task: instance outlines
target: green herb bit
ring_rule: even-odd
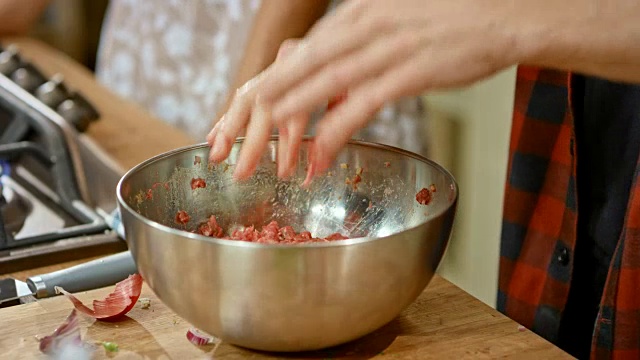
[[[113,342],[102,342],[102,344],[105,349],[106,350],[110,352],[117,352],[119,349],[118,344]]]

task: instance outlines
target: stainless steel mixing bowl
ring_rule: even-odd
[[[457,185],[450,173],[435,163],[412,153],[376,144],[353,141],[341,152],[335,166],[305,189],[299,186],[305,175],[308,139],[304,140],[296,175],[287,181],[277,180],[275,159],[277,138],[273,137],[255,175],[249,180],[239,183],[232,181],[232,171],[239,153],[241,138],[235,145],[227,162],[213,167],[207,165],[208,145],[201,144],[175,150],[152,158],[131,169],[119,182],[117,194],[127,241],[140,273],[159,298],[177,314],[195,326],[232,344],[265,351],[298,351],[320,349],[354,340],[379,328],[393,319],[419,295],[430,281],[449,241],[458,195]],[[261,226],[273,219],[293,226],[296,231],[309,230],[315,236],[325,236],[338,231],[353,239],[332,242],[294,245],[272,245],[210,238],[190,232],[213,213],[223,227],[231,229],[247,225]],[[432,184],[436,187],[432,202],[425,206],[416,202],[416,192]],[[176,212],[186,210],[191,219],[185,226],[176,224]],[[196,176],[205,179],[207,187],[192,190],[190,183]],[[348,184],[360,172],[362,181],[355,186]]]

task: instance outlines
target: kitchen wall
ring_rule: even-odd
[[[429,110],[430,127],[428,135],[434,144],[432,158],[452,171],[459,184],[460,190],[459,206],[451,242],[439,270],[441,275],[489,305],[495,306],[499,252],[499,241],[502,206],[515,82],[515,68],[510,68],[487,80],[466,88],[440,93],[428,94],[424,98]]]

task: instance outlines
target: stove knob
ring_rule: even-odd
[[[0,52],[0,71],[3,75],[8,76],[20,67],[21,61],[20,57],[19,57],[17,48],[14,44],[7,47],[7,48]]]
[[[27,91],[32,93],[41,85],[47,81],[46,77],[34,66],[28,63],[24,64],[16,70],[11,74],[11,79],[17,84]]]
[[[60,105],[65,99],[69,98],[69,93],[66,87],[63,83],[63,78],[62,74],[56,74],[47,82],[37,88],[35,94],[38,99],[51,108],[54,109]]]
[[[73,93],[70,98],[63,101],[57,108],[57,112],[64,118],[76,127],[79,132],[85,132],[91,122],[96,120],[99,118],[99,114],[95,108],[83,97],[77,93]]]

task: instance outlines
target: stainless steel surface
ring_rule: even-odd
[[[23,63],[10,76],[13,81],[22,88],[31,93],[35,92],[37,88],[44,84],[47,80],[45,76],[37,69],[32,65],[28,63]]]
[[[74,260],[78,258],[125,250],[125,244],[115,232],[110,232],[103,216],[116,208],[115,188],[124,171],[113,164],[113,160],[77,129],[84,130],[89,122],[99,118],[99,114],[82,95],[67,88],[61,75],[57,73],[50,78],[26,58],[21,56],[17,47],[10,45],[0,49],[0,155],[3,171],[0,177],[0,190],[5,198],[0,200],[0,274],[23,270],[27,268]]]
[[[19,193],[14,189],[3,184],[7,182],[6,178],[0,175],[0,216],[2,216],[5,230],[13,234],[19,233],[33,209],[32,203],[24,196]]]
[[[41,102],[39,100],[6,77],[0,74],[0,96],[11,102],[22,107],[25,113],[36,112],[43,114],[58,126],[62,132],[65,141],[67,145],[75,173],[75,176],[80,194],[84,201],[90,203],[90,196],[89,187],[86,181],[85,173],[81,159],[77,143],[75,140],[78,132],[63,118],[57,113]]]
[[[454,178],[442,167],[417,155],[386,146],[352,141],[341,153],[331,173],[316,179],[307,190],[299,186],[305,175],[308,141],[303,142],[296,173],[290,181],[279,181],[275,175],[276,138],[272,138],[255,175],[247,182],[235,183],[231,177],[238,155],[240,142],[235,144],[227,163],[209,169],[206,163],[209,147],[203,144],[175,150],[150,159],[130,170],[119,183],[117,194],[127,241],[141,275],[162,301],[186,321],[230,343],[265,351],[298,351],[324,348],[356,339],[379,328],[393,319],[422,292],[431,279],[448,243],[457,204],[458,190]],[[315,236],[325,236],[337,231],[358,238],[334,242],[293,245],[271,245],[209,238],[191,232],[212,213],[226,229],[252,225],[260,226],[274,219],[299,231],[307,229]],[[432,184],[436,187],[432,203],[424,207],[415,201],[416,192]],[[183,230],[176,227],[175,216],[179,210],[186,210],[192,219]],[[200,176],[208,182],[206,188],[191,190],[190,180]],[[363,170],[357,190],[344,182],[358,172]],[[152,198],[145,198],[151,188]]]
[[[8,75],[16,70],[20,65],[20,60],[17,49],[15,46],[12,45],[3,50],[0,48],[0,74]]]
[[[91,190],[91,201],[89,204],[107,213],[111,212],[117,208],[117,201],[114,195],[115,190],[119,181],[126,172],[113,158],[97,145],[94,140],[84,134],[79,134],[77,140],[80,157],[85,172],[87,184],[90,184]]]
[[[28,211],[24,213],[23,225],[20,229],[13,232],[13,237],[17,240],[37,235],[44,233],[56,231],[64,227],[65,219],[43,203],[38,197],[31,193],[11,178],[7,176],[0,176],[0,182],[5,185],[3,192],[11,192],[15,196],[19,197],[29,204]]]
[[[9,278],[5,279],[0,279],[0,304],[11,301],[18,300],[21,298],[33,295],[33,293],[27,284],[24,282]]]
[[[45,104],[51,108],[55,108],[59,105],[66,99],[69,97],[69,93],[66,88],[63,82],[65,80],[61,74],[56,74],[47,82],[39,87],[36,91],[36,97]]]
[[[56,107],[57,112],[66,120],[72,123],[79,132],[85,132],[92,121],[96,120],[100,116],[97,112],[80,94],[72,93],[69,98],[63,101],[60,105]]]

